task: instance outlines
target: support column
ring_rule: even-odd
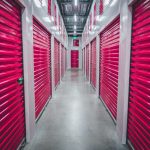
[[[24,74],[24,88],[25,106],[25,112],[26,130],[26,141],[29,142],[31,141],[34,135],[35,131],[35,104],[34,85],[34,60],[33,41],[33,21],[32,10],[33,10],[31,6],[32,6],[32,2],[28,1],[23,1],[19,2],[24,6],[24,9],[22,13],[22,31],[23,49],[23,56]]]
[[[132,12],[131,8],[128,7],[128,0],[121,0],[120,19],[120,40],[119,59],[119,76],[118,83],[119,81],[118,88],[118,95],[117,114],[117,133],[123,145],[124,144],[126,143],[127,132],[127,128],[128,110],[128,103],[129,97],[128,99],[129,93],[129,82],[130,66],[130,62],[131,44],[131,35],[132,17]]]

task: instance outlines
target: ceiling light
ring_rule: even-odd
[[[77,21],[77,17],[75,13],[74,18],[75,23]]]
[[[74,0],[75,7],[76,6],[78,5],[78,0]]]
[[[111,4],[110,5],[111,7],[115,5],[118,1],[119,0],[113,0]]]
[[[75,31],[77,28],[75,24],[74,27]]]
[[[51,21],[49,17],[43,17],[43,18],[45,22],[49,22],[50,24]]]
[[[109,5],[110,1],[111,0],[105,0],[104,2],[104,6],[105,6]]]
[[[106,19],[106,16],[96,16],[96,21],[104,21],[102,20]]]

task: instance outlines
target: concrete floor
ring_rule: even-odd
[[[96,96],[92,88],[88,82],[84,79],[82,71],[68,71],[63,79],[62,83],[58,88],[53,98],[48,105],[45,111],[40,119],[37,124],[36,134],[32,142],[25,147],[25,150],[126,150],[129,149],[125,146],[121,145],[117,137],[116,132],[115,126],[107,111],[105,109],[103,105],[100,101]]]

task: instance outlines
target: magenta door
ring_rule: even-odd
[[[71,68],[78,68],[79,66],[79,60],[78,62],[79,56],[79,51],[77,50],[71,50]]]
[[[19,5],[15,2],[11,0],[0,0],[0,150],[16,150],[25,138],[25,123],[24,92],[23,71],[23,67],[22,46],[22,42],[21,19],[21,9]]]

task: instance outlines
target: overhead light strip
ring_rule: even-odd
[[[74,18],[75,23],[77,21],[77,17],[75,13]]]
[[[74,0],[75,7],[76,6],[78,5],[78,0]]]

